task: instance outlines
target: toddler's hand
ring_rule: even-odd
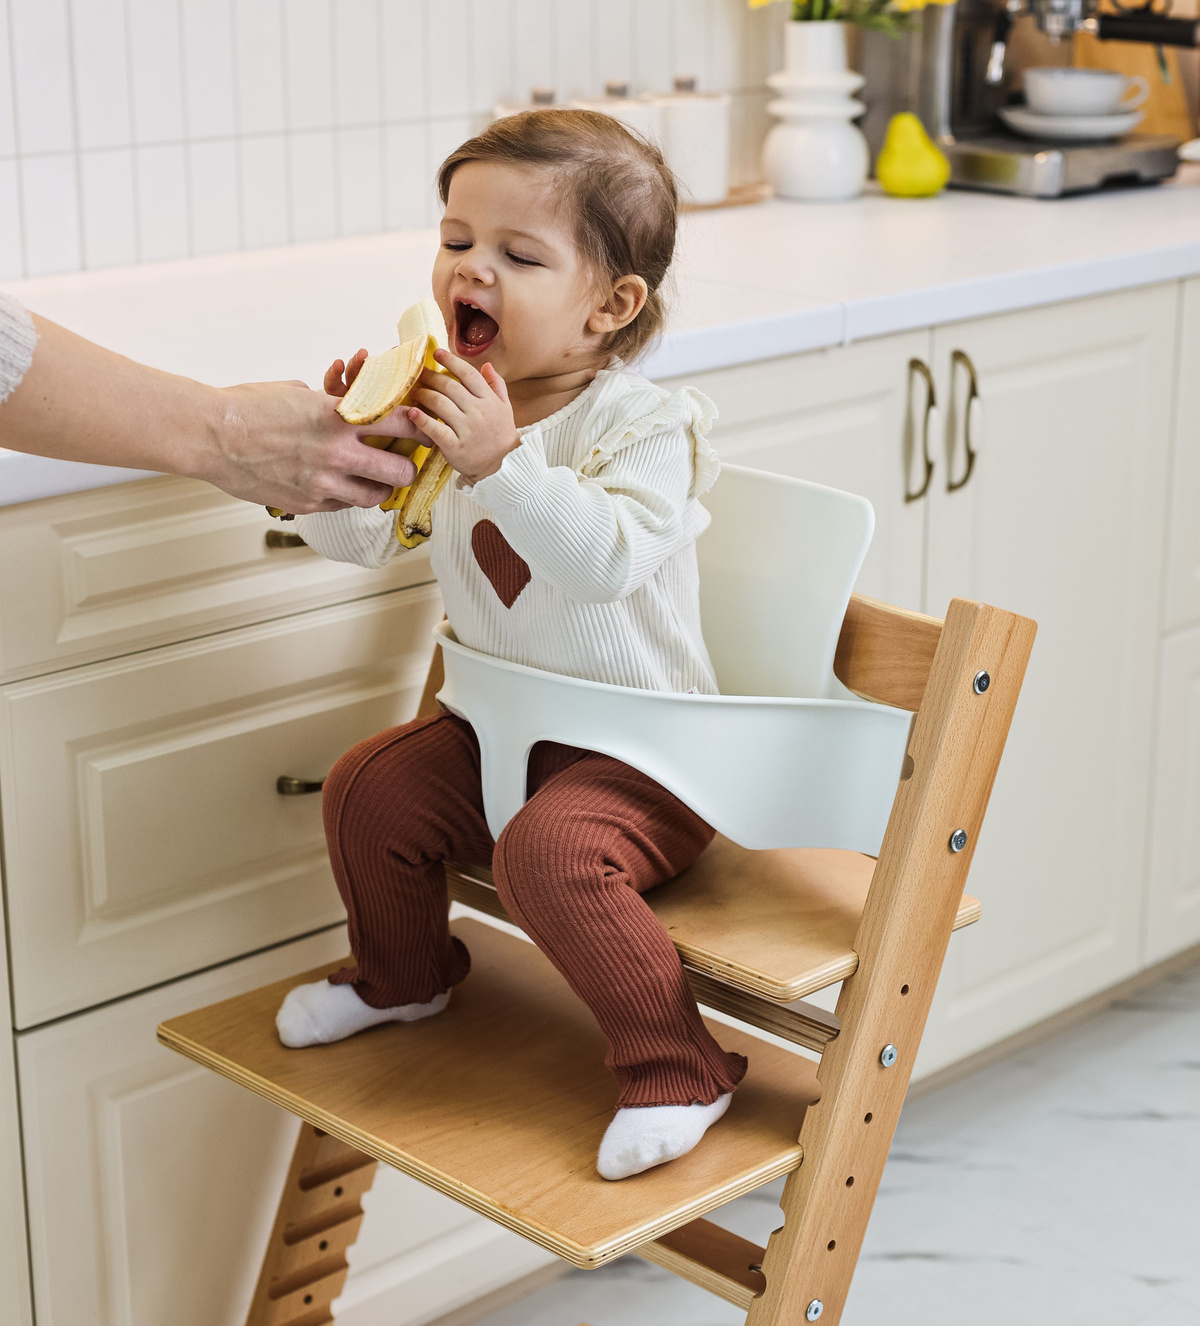
[[[367,351],[360,348],[347,363],[337,359],[331,364],[324,377],[323,385],[325,393],[338,397],[344,397],[349,388],[353,383],[367,357]]]
[[[400,439],[410,439],[426,445],[431,441],[409,417],[410,411],[404,407],[399,407],[380,419],[356,429],[360,439],[377,448],[383,448]],[[367,357],[367,351],[361,348],[347,361],[335,360],[326,372],[323,383],[326,394],[336,397],[344,397],[358,375]]]
[[[438,444],[450,465],[472,485],[497,471],[505,455],[520,444],[505,382],[490,364],[483,364],[482,372],[466,361],[441,348],[435,358],[455,377],[424,371],[415,397],[425,408],[412,407],[408,412],[411,422]]]

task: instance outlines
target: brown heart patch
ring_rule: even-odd
[[[524,559],[513,549],[497,526],[491,520],[481,520],[473,527],[471,539],[473,553],[478,564],[506,607],[510,609],[531,578],[531,571]]]

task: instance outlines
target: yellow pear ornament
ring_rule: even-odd
[[[882,188],[891,195],[903,197],[929,197],[937,194],[945,187],[950,175],[950,164],[945,156],[930,138],[918,117],[911,112],[901,112],[891,117],[883,145],[875,163],[875,174]]]

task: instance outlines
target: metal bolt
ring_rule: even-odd
[[[982,694],[988,690],[991,682],[990,674],[986,670],[981,670],[975,676],[973,682],[973,689],[976,694]]]
[[[819,1299],[813,1299],[808,1305],[806,1311],[806,1320],[811,1322],[819,1319],[823,1312],[824,1307],[823,1302]]]
[[[951,851],[955,853],[961,852],[966,846],[968,842],[968,836],[965,829],[959,828],[952,833],[949,840],[949,846]]]
[[[883,1067],[889,1068],[895,1064],[898,1058],[898,1052],[897,1047],[893,1044],[889,1042],[882,1050],[880,1054],[880,1062]]]

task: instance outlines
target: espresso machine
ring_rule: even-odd
[[[914,112],[951,163],[951,186],[1040,197],[1056,197],[1117,185],[1154,183],[1176,173],[1178,140],[1166,135],[1134,134],[1111,141],[1081,144],[1021,138],[1005,129],[997,117],[998,109],[1012,99],[1015,76],[1008,46],[1015,21],[1028,12],[1039,30],[1053,44],[1085,31],[1103,40],[1146,42],[1161,46],[1196,47],[1200,42],[1200,20],[1172,17],[1147,7],[1111,13],[1098,11],[1098,0],[957,0],[948,5],[932,4],[915,15],[914,29],[894,38],[878,32],[864,32],[863,64],[866,86],[860,96],[868,106],[861,124],[874,154],[879,152],[890,116],[899,111]]]

